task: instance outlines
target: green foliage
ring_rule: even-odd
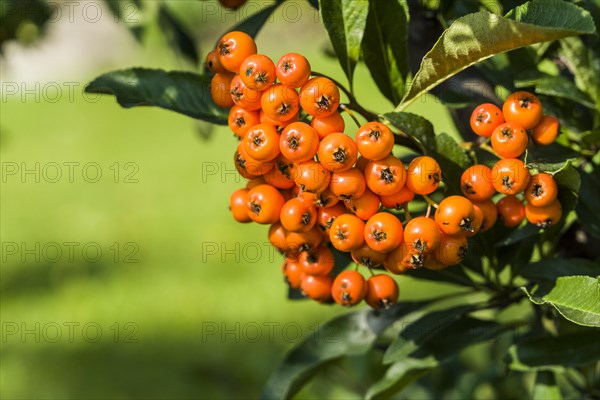
[[[556,279],[555,286],[550,289],[545,285],[540,287],[532,294],[527,293],[532,302],[539,305],[546,304],[552,305],[559,313],[567,319],[580,325],[596,327],[600,327],[600,277],[580,276],[561,276]]]
[[[51,16],[52,11],[50,6],[44,0],[28,0],[14,1],[2,0],[0,3],[0,46],[2,46],[6,41],[16,39],[26,43],[34,41],[45,28]],[[31,35],[23,35],[19,36],[21,29],[28,24],[35,28]]]
[[[435,137],[433,126],[426,118],[414,114],[403,112],[394,112],[385,114],[382,116],[388,121],[389,121],[398,132],[408,137],[416,142],[423,153],[427,154],[436,148]]]
[[[387,311],[357,311],[331,320],[290,351],[265,386],[263,398],[290,398],[320,372],[358,356],[378,361],[377,372],[366,378],[359,395],[369,398],[389,398],[403,390],[418,387],[433,397],[438,393],[422,384],[429,374],[460,366],[465,353],[480,351],[495,359],[505,354],[504,364],[495,365],[493,360],[475,374],[478,385],[505,367],[519,372],[510,377],[524,388],[526,373],[536,374],[531,394],[533,398],[558,398],[574,389],[582,398],[593,393],[583,386],[570,387],[564,384],[563,374],[581,372],[600,359],[598,339],[600,324],[600,285],[597,240],[600,236],[600,203],[596,193],[599,186],[600,113],[599,106],[600,46],[595,26],[598,22],[598,2],[570,2],[558,0],[535,0],[518,5],[502,17],[501,2],[427,1],[425,5],[444,29],[422,60],[413,77],[408,64],[409,22],[422,17],[403,0],[323,0],[310,2],[318,10],[341,68],[349,82],[349,89],[341,88],[348,99],[343,108],[368,120],[380,120],[394,131],[396,143],[407,160],[415,153],[433,156],[441,166],[444,186],[432,198],[460,193],[460,177],[464,170],[477,162],[492,166],[498,158],[481,139],[459,143],[454,136],[443,132],[425,117],[408,111],[410,104],[450,78],[457,79],[464,75],[458,73],[470,67],[491,87],[501,93],[519,88],[539,94],[546,112],[561,120],[561,135],[551,146],[529,145],[524,160],[531,173],[549,172],[557,182],[564,217],[558,224],[543,228],[527,223],[510,230],[498,224],[485,233],[469,239],[470,255],[459,265],[439,271],[421,269],[408,272],[406,276],[451,290],[459,300],[434,309],[436,299],[400,302]],[[213,123],[225,124],[226,112],[214,106],[209,95],[210,77],[188,72],[133,69],[103,74],[86,88],[87,92],[113,94],[124,108],[149,104]],[[353,75],[361,60],[369,71],[374,85],[396,110],[366,110],[353,87]],[[455,116],[483,96],[452,89],[439,94],[440,99],[454,108]],[[277,2],[233,27],[255,36],[281,1]],[[191,44],[183,30],[171,26],[180,49]],[[349,255],[335,251],[336,268],[344,269],[352,262]],[[301,298],[299,291],[289,291],[289,299]],[[468,139],[473,135],[463,130],[461,136]],[[494,392],[500,399],[505,393],[499,389]],[[165,15],[162,24],[173,25]]]
[[[579,34],[592,33],[596,30],[590,14],[571,4],[558,0],[535,0],[519,7],[505,17],[502,17],[483,11],[457,19],[442,35],[433,48],[424,57],[419,70],[412,81],[410,89],[396,110],[401,111],[414,100],[446,79],[472,65],[494,55],[536,43],[558,39]]]
[[[409,72],[407,48],[407,32],[409,15],[406,0],[392,0],[390,1],[370,1],[367,22],[361,47],[363,54],[364,61],[380,91],[393,104],[398,104],[404,95],[405,87],[405,80]]]
[[[535,400],[558,400],[562,399],[562,397],[554,375],[551,371],[539,371],[536,375],[536,379],[532,398]]]
[[[272,14],[275,10],[284,0],[277,0],[275,3],[267,7],[261,9],[258,12],[243,20],[231,29],[231,31],[241,31],[246,33],[254,38],[269,19]]]
[[[270,379],[263,394],[263,398],[289,398],[295,394],[303,383],[307,381],[324,364],[345,356],[365,353],[371,348],[379,335],[396,320],[431,303],[429,300],[420,302],[402,302],[383,312],[365,311],[345,315],[334,319],[325,324],[288,354],[283,362]]]
[[[165,5],[161,4],[159,7],[158,16],[158,21],[159,25],[167,37],[171,46],[177,49],[184,56],[197,65],[199,60],[198,50],[193,38],[187,30]]]
[[[91,93],[110,94],[115,96],[120,105],[126,108],[138,106],[155,106],[177,112],[195,118],[219,124],[226,124],[227,110],[217,107],[212,101],[210,94],[210,78],[187,72],[164,72],[166,71],[140,68],[135,68],[127,70],[116,71],[105,74],[97,78],[86,87],[86,92]]]
[[[560,337],[548,337],[531,339],[527,339],[511,346],[506,357],[509,368],[521,371],[537,370],[562,372],[565,368],[586,365],[593,363],[600,358],[600,346],[598,346],[598,330],[589,329],[577,333],[564,335]]]
[[[369,0],[320,0],[319,5],[321,17],[326,28],[341,66],[348,79],[351,90],[353,86],[353,76],[355,68],[360,56],[361,44],[365,31],[369,9]]]

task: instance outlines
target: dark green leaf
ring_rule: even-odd
[[[276,3],[264,8],[247,18],[243,20],[228,31],[241,31],[246,33],[251,37],[255,38],[261,29],[264,25],[269,19],[274,11],[284,0],[277,0]]]
[[[579,275],[591,276],[594,277],[600,275],[600,266],[595,262],[581,258],[556,258],[549,260],[544,260],[533,263],[523,267],[519,271],[523,277],[537,282],[548,281],[554,283],[560,276]]]
[[[193,73],[176,71],[168,72],[161,70],[134,68],[126,70],[115,71],[104,74],[97,78],[86,87],[86,93],[113,94],[121,106],[128,108],[139,106],[155,106],[170,110],[195,118],[218,124],[227,124],[228,110],[217,107],[212,100],[210,94],[210,77],[198,75]]]
[[[425,357],[430,354],[440,361],[445,362],[455,357],[458,353],[472,345],[486,341],[497,339],[497,336],[509,329],[493,321],[482,320],[463,315],[463,316],[442,330],[432,339],[423,344],[415,353],[410,355],[414,357]]]
[[[446,194],[462,194],[460,187],[460,179],[463,171],[471,165],[471,161],[464,149],[460,147],[458,143],[450,136],[444,133],[441,133],[435,136],[436,146],[436,152],[433,156],[437,161],[441,168],[442,172],[442,179],[446,186]]]
[[[266,399],[274,399],[289,398],[324,364],[348,355],[354,355],[363,354],[370,349],[378,336],[388,327],[399,318],[430,304],[431,300],[418,302],[402,302],[385,311],[361,311],[348,314],[338,317],[326,323],[287,354],[283,362],[270,377],[262,396]]]
[[[402,111],[417,98],[451,76],[478,62],[497,54],[532,44],[580,34],[593,33],[595,29],[594,23],[589,13],[574,5],[560,0],[534,0],[514,9],[507,17],[502,17],[482,11],[459,18],[445,31],[432,49],[425,56],[408,92],[395,111]]]
[[[594,130],[582,133],[581,140],[582,144],[584,145],[586,149],[589,149],[600,148],[600,127]]]
[[[324,24],[327,31],[336,54],[344,72],[349,80],[351,91],[353,87],[353,73],[360,56],[361,44],[363,37],[369,9],[369,4],[368,0],[320,0],[319,5],[319,10]]]
[[[450,160],[459,167],[463,169],[467,168],[471,165],[471,161],[468,156],[464,149],[449,135],[444,133],[440,133],[435,137],[437,153],[441,155]]]
[[[439,335],[440,332],[470,310],[473,306],[463,305],[455,307],[428,313],[416,321],[411,323],[404,328],[400,334],[400,336],[393,341],[388,348],[384,356],[384,363],[392,363],[403,359],[417,349],[424,343]]]
[[[383,117],[391,123],[396,128],[401,132],[407,135],[416,142],[425,154],[432,154],[436,148],[436,140],[433,125],[425,118],[415,114],[404,112],[393,112],[384,114]]]
[[[536,379],[533,391],[532,400],[561,400],[562,398],[559,386],[557,385],[555,377],[553,372],[549,371],[538,371],[536,375]]]
[[[288,299],[291,300],[304,300],[309,299],[304,295],[303,295],[301,291],[298,289],[288,288]]]
[[[435,93],[435,95],[441,102],[441,103],[450,108],[463,108],[467,107],[474,108],[479,104],[489,102],[489,97],[483,96],[482,92],[477,90],[473,90],[469,92],[465,92],[462,88],[457,88],[450,86]]]
[[[532,174],[535,174],[539,172],[545,172],[553,174],[566,167],[570,160],[574,159],[579,155],[570,148],[555,142],[550,145],[544,146],[532,144],[526,153],[525,161]]]
[[[159,7],[158,16],[158,23],[162,32],[166,35],[171,47],[178,49],[179,52],[195,64],[198,64],[199,60],[198,50],[194,39],[184,26],[177,19],[165,5],[162,3]]]
[[[564,368],[578,366],[588,364],[597,361],[600,357],[600,332],[594,329],[590,329],[574,334],[555,337],[533,338],[511,346],[509,350],[506,358],[509,368],[520,371],[539,370],[547,370],[564,371]]]
[[[141,0],[131,0],[127,1],[121,0],[105,0],[106,3],[109,9],[115,18],[115,20],[123,23],[138,42],[141,42],[145,28],[141,23],[140,12],[142,8]]]
[[[496,256],[498,264],[498,271],[501,272],[506,266],[511,265],[516,270],[529,263],[533,253],[535,242],[532,240],[524,240],[511,245],[503,247],[501,251],[497,252]]]
[[[47,24],[52,16],[52,13],[55,7],[51,7],[46,0],[15,1],[0,1],[0,46],[7,40],[18,39],[29,43],[39,38],[36,34],[32,37],[23,38],[19,33],[22,26],[26,23],[32,23],[43,33]]]
[[[575,208],[579,195],[581,180],[580,175],[576,169],[569,163],[564,167],[553,175],[558,187],[559,192],[558,194],[558,198],[561,203],[563,210],[563,214],[565,217],[567,213]]]
[[[383,378],[371,386],[367,393],[367,398],[388,398],[401,389],[428,372],[435,366],[446,363],[456,357],[461,351],[470,346],[488,340],[496,338],[505,328],[494,322],[462,316],[452,321],[439,329],[434,336],[431,336],[409,355],[391,364]]]
[[[334,257],[334,267],[331,273],[335,276],[348,267],[349,264],[353,262],[350,253],[340,251],[333,247],[331,249],[333,253]]]
[[[559,258],[555,259],[543,260],[522,267],[519,271],[521,275],[527,279],[538,282],[548,281],[554,283],[556,279],[563,276],[578,275],[595,277],[600,274],[600,268],[597,263],[591,261],[586,259],[572,258],[570,259]]]
[[[380,91],[389,100],[395,105],[401,100],[405,90],[405,79],[409,72],[407,49],[408,5],[405,0],[388,0],[386,1],[369,1],[369,10],[362,45],[363,59]]]
[[[398,392],[424,375],[439,364],[437,360],[433,357],[423,358],[414,358],[408,357],[401,361],[391,364],[384,376],[370,387],[365,397],[368,399],[381,398],[388,398],[393,394]]]
[[[508,246],[529,238],[538,234],[542,229],[532,224],[526,224],[513,231],[505,238],[501,241],[496,244],[499,248],[500,247]]]
[[[597,194],[598,189],[600,186],[600,179],[596,174],[583,172],[580,174],[581,178],[581,184],[579,194],[579,200],[577,204],[576,211],[579,220],[586,232],[600,238],[600,213],[598,212],[600,209],[600,200]]]
[[[506,57],[507,57],[510,63],[511,69],[514,71],[518,71],[521,73],[518,75],[525,74],[534,73],[539,74],[538,69],[538,61],[537,56],[535,50],[531,47],[522,47],[506,53]]]
[[[454,266],[440,270],[431,270],[424,268],[415,269],[408,272],[406,274],[415,278],[439,282],[450,283],[463,286],[473,286],[473,282],[465,272],[463,271],[462,266],[458,265],[459,266]]]
[[[527,80],[521,80],[515,81],[515,87],[520,88],[535,87],[535,93],[568,99],[576,102],[591,109],[595,109],[595,105],[588,95],[577,88],[573,82],[563,77],[557,76],[547,76],[545,77]]]

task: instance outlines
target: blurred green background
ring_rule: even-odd
[[[285,352],[328,319],[347,310],[306,301],[289,301],[280,270],[282,259],[267,248],[266,226],[236,224],[227,210],[229,193],[245,183],[233,174],[232,156],[236,142],[227,128],[209,126],[168,111],[149,108],[121,109],[113,98],[82,94],[84,85],[102,72],[139,65],[169,69],[195,69],[170,50],[160,30],[152,24],[153,1],[147,7],[139,16],[150,27],[141,45],[103,7],[101,19],[93,23],[83,17],[83,8],[73,9],[73,22],[67,12],[48,25],[46,36],[29,47],[7,42],[2,59],[1,146],[2,171],[1,194],[1,398],[255,398]],[[290,51],[302,52],[309,58],[314,69],[346,82],[336,60],[323,55],[329,41],[316,13],[303,2],[295,2],[294,8],[279,8],[257,37],[259,51],[276,59]],[[266,2],[248,4],[236,12],[212,9],[216,2],[175,1],[166,3],[196,37],[203,58],[217,39],[240,19],[265,6]],[[355,78],[357,96],[366,107],[382,113],[392,108],[377,91],[365,67],[359,66]],[[438,130],[453,133],[452,122],[444,108],[429,97],[416,103],[411,111],[428,116]],[[402,298],[421,298],[440,286],[399,278]],[[339,396],[355,396],[332,381],[331,388]],[[309,388],[302,396],[318,396]]]

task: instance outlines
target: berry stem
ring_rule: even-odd
[[[430,206],[432,206],[437,209],[439,204],[434,201],[428,196],[423,194],[424,195],[421,195],[426,201],[429,205]]]
[[[353,120],[360,129],[361,125],[360,123],[352,111],[349,107],[349,105],[343,103],[339,105],[340,109],[348,114]]]
[[[409,211],[408,204],[405,203],[403,206],[403,208],[405,215],[405,219],[406,217],[405,223],[408,223],[412,218],[412,217]]]
[[[495,155],[497,155],[497,154],[491,146],[486,142],[481,143],[479,147],[483,150],[487,151]]]

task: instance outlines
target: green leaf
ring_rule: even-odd
[[[553,175],[562,170],[569,168],[570,162],[578,157],[578,153],[570,148],[555,142],[550,145],[545,146],[532,144],[526,152],[525,159],[526,164],[532,174],[536,174],[541,172],[545,172]]]
[[[460,168],[465,169],[471,165],[471,161],[468,156],[466,152],[451,136],[447,134],[442,132],[435,137],[437,154],[445,156],[448,159],[454,161],[452,162],[460,167]]]
[[[360,56],[361,44],[363,37],[369,9],[369,0],[320,0],[319,5],[320,13],[336,54],[344,72],[349,80],[351,91],[353,87],[353,73]]]
[[[564,317],[568,320],[580,325],[587,326],[600,327],[600,277],[581,276],[565,276],[557,278],[556,282],[554,286],[546,281],[542,281],[540,285],[531,293],[524,288],[522,288],[526,293],[531,301],[538,305],[548,304],[552,306]]]
[[[307,300],[308,298],[298,289],[288,288],[288,300]]]
[[[433,126],[430,121],[421,116],[415,114],[404,112],[394,112],[383,114],[383,117],[391,123],[396,128],[401,132],[407,135],[416,142],[425,154],[430,154],[434,152],[436,148],[436,140]]]
[[[556,282],[556,286],[547,294],[542,298],[544,302],[553,306],[567,319],[577,324],[587,326],[600,327],[600,277],[578,276],[559,277]]]
[[[520,88],[535,87],[535,93],[550,96],[563,98],[571,100],[591,109],[595,109],[595,105],[594,103],[587,94],[579,90],[573,82],[561,76],[545,76],[545,77],[533,79],[515,81],[515,87]]]
[[[41,0],[17,1],[8,1],[2,0],[0,3],[0,37],[0,46],[7,40],[17,39],[22,26],[26,23],[32,23],[43,33],[47,24],[53,15],[54,9],[47,1]],[[24,39],[29,42],[30,38]]]
[[[105,0],[106,4],[116,20],[126,26],[129,31],[140,44],[141,42],[146,28],[141,23],[141,19],[135,18],[129,18],[132,14],[135,15],[141,11],[142,7],[141,0],[121,1],[123,0]]]
[[[370,349],[379,335],[394,322],[403,316],[429,305],[432,301],[420,301],[418,302],[404,302],[398,303],[388,310],[379,311],[373,310],[356,312],[337,317],[321,326],[307,338],[288,353],[282,363],[270,377],[261,398],[270,399],[291,398],[308,379],[324,364],[349,355],[363,354]]]
[[[398,104],[404,94],[405,88],[405,78],[409,72],[407,49],[407,32],[409,16],[406,0],[389,0],[385,1],[369,1],[369,10],[362,45],[363,59],[380,91],[393,105]]]
[[[438,270],[430,270],[426,268],[420,268],[411,270],[407,272],[407,275],[415,278],[438,282],[450,283],[463,286],[473,286],[474,282],[470,278],[463,270],[462,266],[458,265]]]
[[[210,95],[210,77],[198,75],[193,73],[174,71],[170,72],[154,69],[135,68],[124,70],[114,71],[101,75],[89,84],[85,89],[87,93],[109,94],[114,95],[121,106],[127,108],[138,106],[155,106],[174,111],[195,118],[218,124],[227,124],[228,110],[217,107],[213,102]]]
[[[387,394],[392,394],[398,392],[424,375],[430,370],[438,365],[438,361],[434,357],[420,358],[412,358],[408,358],[390,365],[384,376],[369,388],[365,397],[368,399],[381,398],[388,398]]]
[[[512,231],[509,235],[502,240],[496,243],[496,247],[503,247],[508,246],[529,238],[538,234],[542,230],[535,225],[529,224],[525,224],[517,229]]]
[[[533,44],[581,34],[593,33],[595,29],[594,22],[588,12],[572,4],[559,0],[534,0],[516,8],[505,17],[497,16],[486,11],[482,11],[456,19],[448,29],[447,28],[434,46],[424,57],[419,70],[415,76],[407,93],[395,111],[402,111],[417,98],[451,76],[478,62],[497,54]]]
[[[562,398],[559,386],[557,385],[555,377],[553,372],[549,371],[538,371],[536,375],[536,379],[533,392],[532,399],[535,400],[561,400]]]
[[[508,364],[509,368],[520,371],[541,370],[562,372],[565,368],[578,366],[588,364],[597,361],[600,357],[599,334],[597,330],[590,329],[573,334],[556,337],[534,338],[512,345],[509,349],[505,360]]]
[[[440,331],[457,320],[461,316],[470,310],[473,306],[464,305],[428,313],[423,316],[414,322],[410,323],[390,345],[384,355],[384,363],[392,363],[398,361],[407,356],[417,349],[424,343],[439,335]]]
[[[573,70],[575,84],[579,90],[587,93],[591,98],[597,102],[600,100],[598,97],[598,88],[599,82],[593,69],[594,57],[593,53],[583,42],[579,37],[571,37],[560,40],[561,52],[562,56],[568,61]]]
[[[276,3],[264,8],[261,7],[260,11],[253,14],[249,17],[244,19],[239,23],[227,31],[241,31],[246,33],[253,38],[255,38],[261,29],[269,19],[274,11],[284,0],[277,0]]]
[[[600,186],[600,179],[597,175],[597,169],[594,169],[593,173],[580,172],[581,184],[579,194],[579,200],[576,207],[576,212],[580,222],[585,230],[587,232],[599,238],[600,238],[600,215],[597,210],[600,210],[600,200],[597,194],[597,191]]]
[[[537,282],[549,282],[554,283],[559,277],[575,275],[588,276],[595,277],[600,273],[600,269],[596,263],[586,259],[576,258],[559,258],[555,259],[544,260],[522,266],[519,270],[520,275],[527,279]]]
[[[579,172],[568,162],[565,167],[553,174],[554,180],[556,181],[558,188],[558,198],[561,203],[563,210],[563,215],[566,215],[570,211],[574,209],[578,201],[581,182],[581,178]]]
[[[481,320],[469,317],[463,316],[453,320],[444,326],[439,328],[435,335],[431,336],[409,355],[391,364],[383,378],[371,386],[367,393],[367,398],[390,398],[394,394],[435,367],[446,363],[455,358],[461,351],[470,346],[484,341],[496,338],[505,328],[494,322]]]
[[[353,260],[349,252],[343,252],[339,250],[334,247],[331,248],[334,258],[334,267],[331,272],[333,276],[335,276],[348,267],[349,264],[353,262]]]
[[[199,60],[198,50],[194,39],[183,25],[177,19],[165,5],[161,4],[159,7],[158,16],[158,23],[162,31],[166,36],[171,46],[179,50],[181,54],[190,60],[195,64],[198,64]]]
[[[435,358],[441,362],[445,362],[450,360],[463,350],[475,344],[496,339],[502,333],[510,329],[510,327],[503,326],[493,321],[482,320],[463,315],[457,320],[438,332],[434,339],[426,342],[414,353],[410,356],[424,357],[430,354],[435,356]]]
[[[458,143],[449,135],[445,133],[441,133],[435,136],[436,146],[436,152],[432,155],[437,161],[441,168],[442,172],[442,179],[445,184],[447,194],[462,194],[460,187],[460,179],[463,171],[471,165],[471,161],[464,149],[460,147]]]

